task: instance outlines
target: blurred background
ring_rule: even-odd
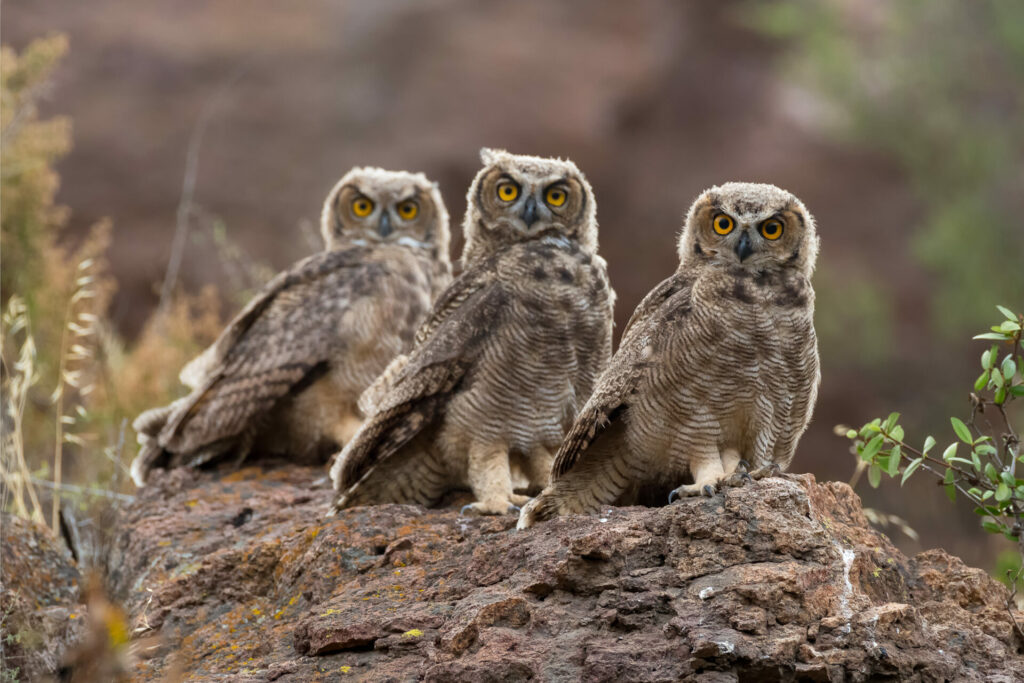
[[[423,171],[440,184],[457,232],[481,145],[573,159],[590,178],[598,198],[602,251],[619,297],[616,315],[619,330],[644,294],[677,267],[674,245],[684,212],[700,190],[727,180],[772,182],[800,196],[818,220],[823,248],[815,280],[823,381],[816,415],[792,469],[847,482],[856,460],[832,428],[900,410],[912,440],[953,438],[948,415],[969,415],[968,395],[983,347],[969,338],[999,319],[995,304],[1024,309],[1024,4],[1005,1],[784,0],[776,2],[636,0],[483,3],[464,0],[281,3],[269,0],[186,0],[150,4],[113,0],[9,0],[3,4],[4,85],[4,305],[18,293],[33,317],[39,381],[28,393],[24,422],[48,410],[55,385],[81,409],[59,434],[26,428],[25,453],[38,480],[52,476],[54,440],[63,442],[64,478],[85,487],[132,493],[121,466],[134,455],[134,439],[123,419],[182,392],[174,376],[269,275],[319,248],[317,224],[321,201],[337,178],[354,164]],[[921,475],[902,487],[887,478],[876,491],[858,482],[866,506],[903,519],[920,536],[916,541],[891,524],[887,531],[906,552],[941,546],[973,564],[993,570],[1011,543],[982,532],[968,504],[951,505],[932,480]],[[75,357],[61,321],[78,314],[67,295],[85,287],[90,340]],[[155,320],[177,228],[182,237],[181,268],[168,279],[162,321]]]

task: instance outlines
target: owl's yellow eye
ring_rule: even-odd
[[[763,237],[769,240],[775,240],[781,237],[783,233],[783,226],[780,220],[775,219],[771,219],[761,224],[760,231]]]
[[[554,207],[559,207],[566,203],[567,193],[563,188],[558,187],[554,187],[548,189],[545,195],[545,199],[548,204]]]
[[[398,214],[405,220],[413,220],[418,214],[418,206],[416,202],[411,200],[407,200],[398,205]]]
[[[519,187],[515,183],[509,182],[501,182],[497,188],[497,194],[500,200],[507,202],[514,201],[519,195]]]
[[[353,214],[359,217],[365,217],[371,214],[374,207],[374,203],[366,197],[360,197],[353,200],[352,205],[351,205]]]
[[[720,235],[727,235],[734,229],[734,221],[730,216],[723,214],[718,214],[713,221],[713,227],[716,233]]]

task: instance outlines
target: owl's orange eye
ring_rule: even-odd
[[[727,235],[734,229],[734,222],[732,218],[725,214],[718,214],[713,221],[713,227],[716,233],[720,235]]]
[[[398,205],[398,212],[401,218],[405,220],[413,220],[418,214],[418,206],[416,202],[411,200],[407,200]]]
[[[506,181],[501,183],[497,187],[497,194],[500,200],[507,202],[514,201],[519,195],[519,187],[515,183]]]
[[[777,219],[771,219],[761,224],[760,231],[763,237],[769,240],[775,240],[781,237],[783,233],[783,224]]]
[[[566,203],[567,193],[563,188],[558,187],[548,188],[545,197],[545,199],[548,204],[554,207],[559,207]]]
[[[352,213],[358,217],[365,217],[371,214],[375,204],[367,198],[363,197],[359,197],[352,201]]]

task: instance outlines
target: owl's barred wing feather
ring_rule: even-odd
[[[621,418],[629,397],[650,366],[651,348],[662,346],[662,339],[675,331],[669,323],[679,314],[684,314],[689,309],[692,281],[677,273],[665,280],[649,293],[634,312],[624,331],[622,341],[608,368],[601,376],[593,394],[582,409],[556,455],[552,472],[554,479],[564,475],[576,465],[581,456],[612,423]]]
[[[191,396],[174,410],[159,434],[160,446],[173,452],[186,453],[221,440],[237,436],[288,394],[314,380],[326,370],[330,351],[337,342],[343,315],[354,300],[369,293],[367,282],[377,276],[381,265],[366,262],[366,249],[324,252],[307,258],[276,277],[238,314],[213,345],[200,358],[205,365],[202,379]]]
[[[477,267],[462,274],[440,297],[431,316],[421,329],[416,346],[391,380],[387,393],[379,398],[373,415],[343,451],[340,472],[335,486],[340,490],[355,484],[366,472],[395,453],[434,420],[446,399],[458,386],[479,356],[485,336],[501,324],[502,312],[508,296],[490,267]]]

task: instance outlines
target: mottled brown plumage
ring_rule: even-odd
[[[692,482],[675,488],[674,495],[712,494],[720,481],[741,481],[734,473],[743,458],[762,473],[772,466],[786,468],[811,417],[820,376],[813,320],[814,294],[810,280],[819,247],[813,219],[796,196],[770,185],[730,183],[703,192],[691,208],[679,244],[680,268],[648,294],[632,316],[615,356],[557,453],[550,486],[521,511],[520,529],[560,514],[596,511],[606,504],[635,502],[642,489],[662,486],[664,493],[688,478]]]
[[[332,474],[338,493],[335,509],[356,505],[392,502],[433,504],[450,489],[469,488],[477,499],[469,508],[478,513],[502,513],[528,499],[513,492],[513,479],[523,479],[527,489],[540,490],[548,481],[552,454],[610,357],[613,296],[603,260],[597,254],[596,206],[590,186],[572,162],[483,150],[484,167],[473,182],[467,197],[465,270],[436,303],[409,356],[396,359],[364,398],[373,413],[336,461]]]
[[[194,391],[171,405],[143,413],[134,423],[142,449],[132,465],[133,478],[142,486],[151,468],[201,465],[221,457],[245,458],[251,450],[284,455],[296,460],[321,460],[349,440],[361,422],[357,399],[393,357],[409,347],[434,298],[451,280],[448,250],[448,216],[436,186],[423,175],[364,168],[351,170],[329,193],[320,223],[327,251],[308,257],[273,279],[229,325],[214,344],[182,371],[181,379]]]

